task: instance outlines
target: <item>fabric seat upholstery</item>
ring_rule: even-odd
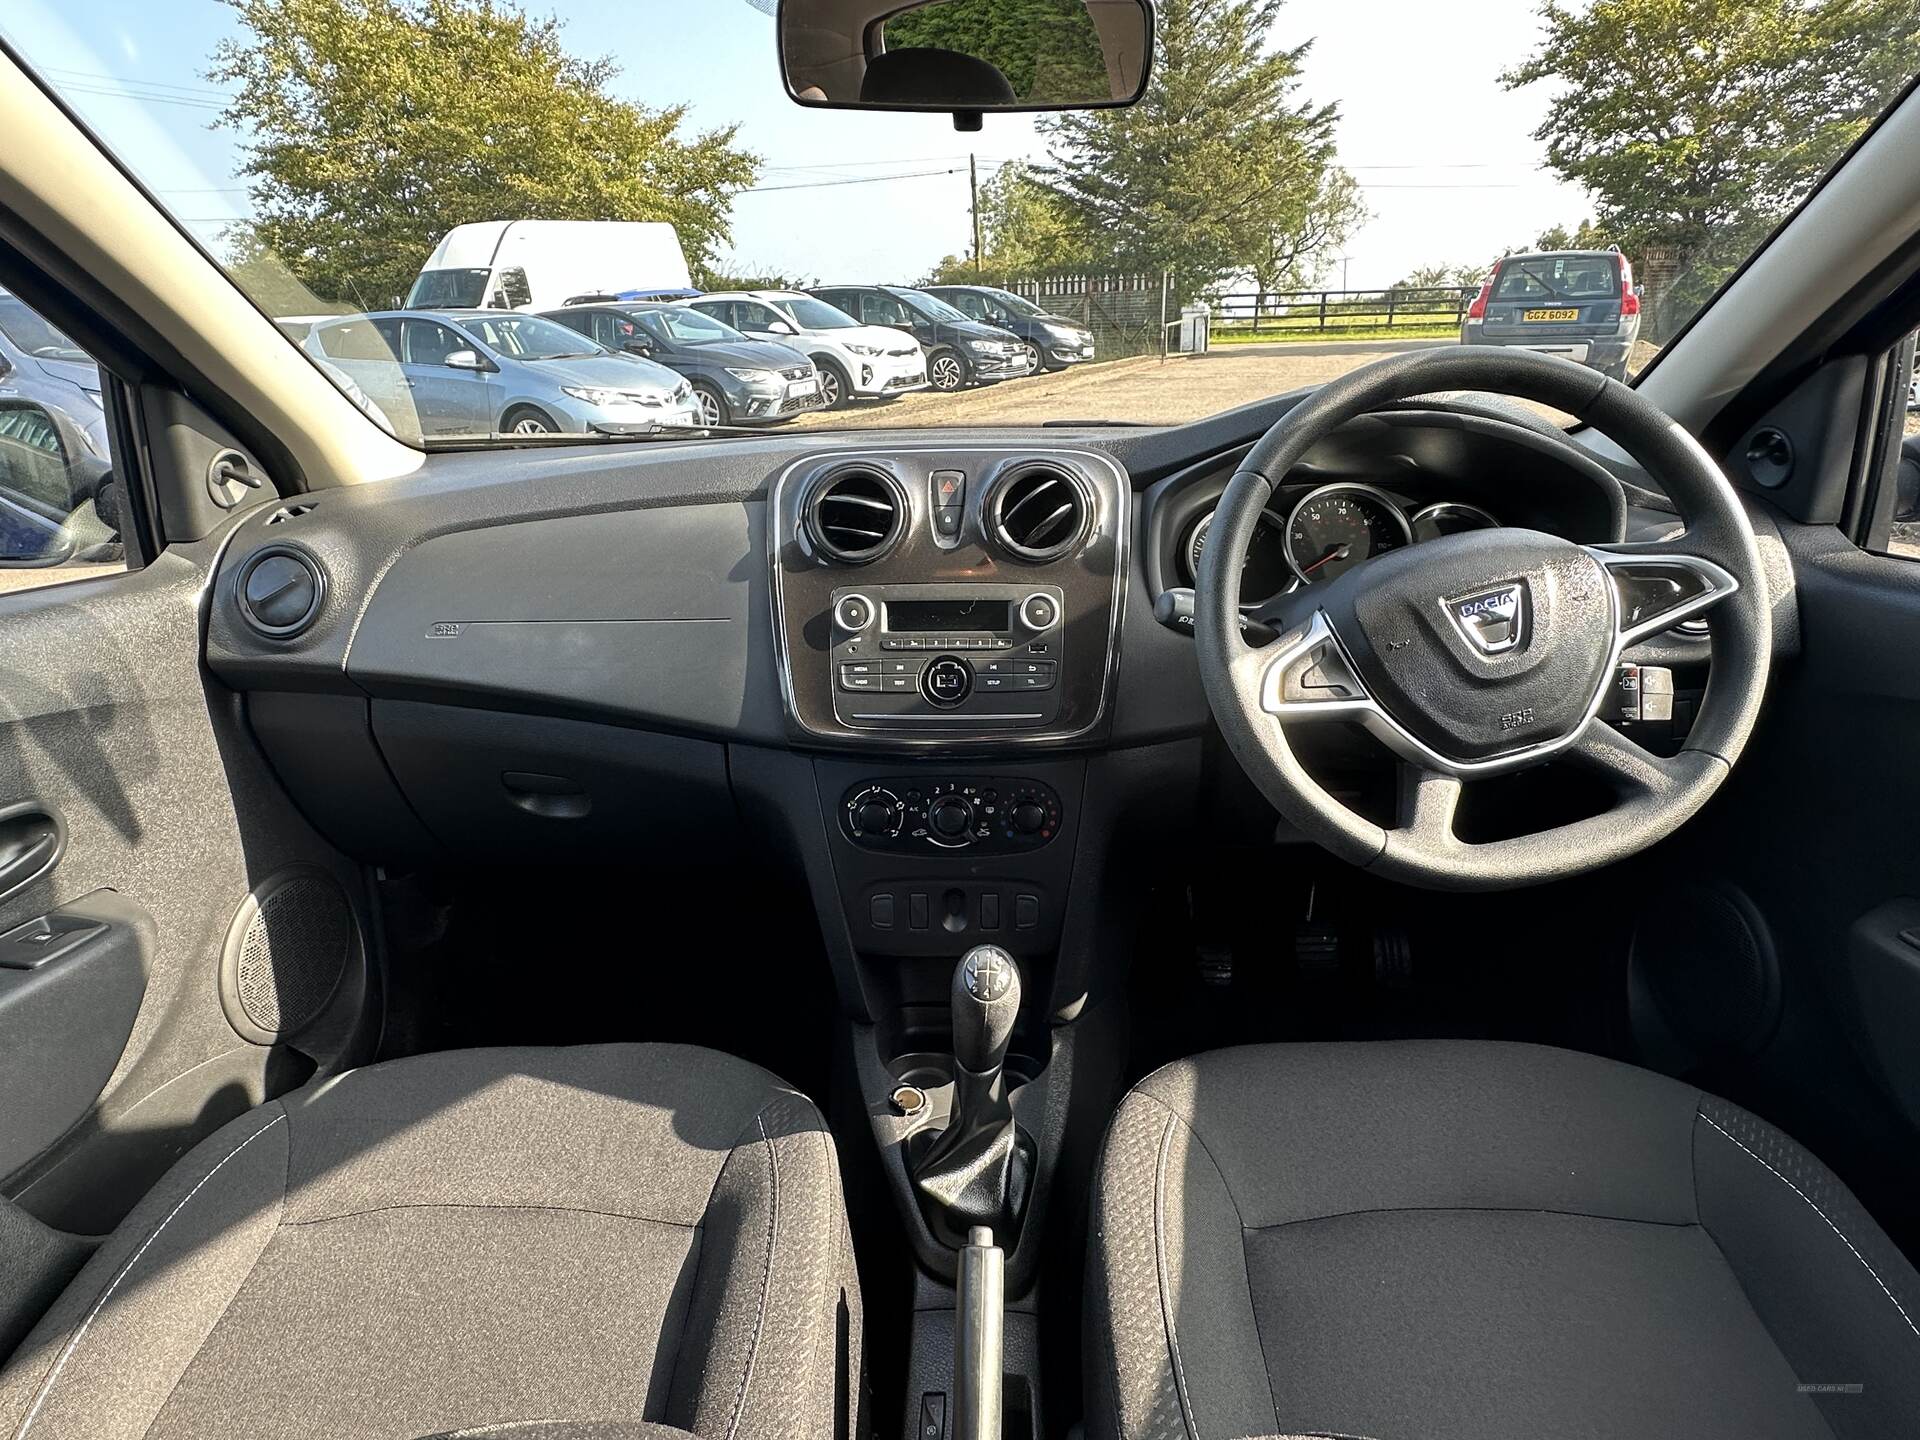
[[[1223,1051],[1171,1065],[1144,1080],[1116,1111],[1095,1182],[1088,1314],[1088,1431],[1093,1440],[1333,1434],[1382,1440],[1498,1440],[1502,1437],[1880,1437],[1920,1432],[1920,1277],[1834,1176],[1784,1135],[1740,1108],[1653,1073],[1571,1052],[1497,1043],[1413,1042],[1260,1047]]]
[[[29,1440],[324,1437],[404,1440],[449,1433],[634,1436],[691,1432],[706,1440],[849,1435],[858,1393],[859,1301],[833,1143],[813,1104],[761,1069],[688,1046],[612,1046],[446,1052],[384,1063],[297,1091],[238,1118],[188,1154],[108,1239],[0,1373],[0,1435]]]

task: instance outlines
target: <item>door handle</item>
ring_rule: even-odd
[[[7,898],[52,870],[62,855],[66,839],[65,827],[56,812],[41,802],[29,800],[0,809],[0,900]]]

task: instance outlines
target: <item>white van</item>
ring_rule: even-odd
[[[659,222],[569,221],[520,220],[477,222],[457,226],[441,239],[405,299],[405,308],[442,309],[552,309],[582,295],[636,291],[694,293],[689,268],[673,225]]]

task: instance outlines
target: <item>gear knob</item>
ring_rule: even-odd
[[[982,944],[967,951],[956,968],[951,994],[954,1058],[959,1065],[976,1075],[998,1075],[1005,1060],[1021,998],[1020,972],[1012,956],[998,945]]]

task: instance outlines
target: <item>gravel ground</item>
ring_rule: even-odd
[[[1056,374],[1044,374],[947,395],[921,391],[885,404],[859,403],[849,409],[801,417],[791,428],[1036,423],[1052,420],[1122,420],[1177,424],[1330,379],[1382,356],[1446,343],[1432,340],[1312,344],[1234,345],[1200,356],[1145,357],[1098,363]]]

